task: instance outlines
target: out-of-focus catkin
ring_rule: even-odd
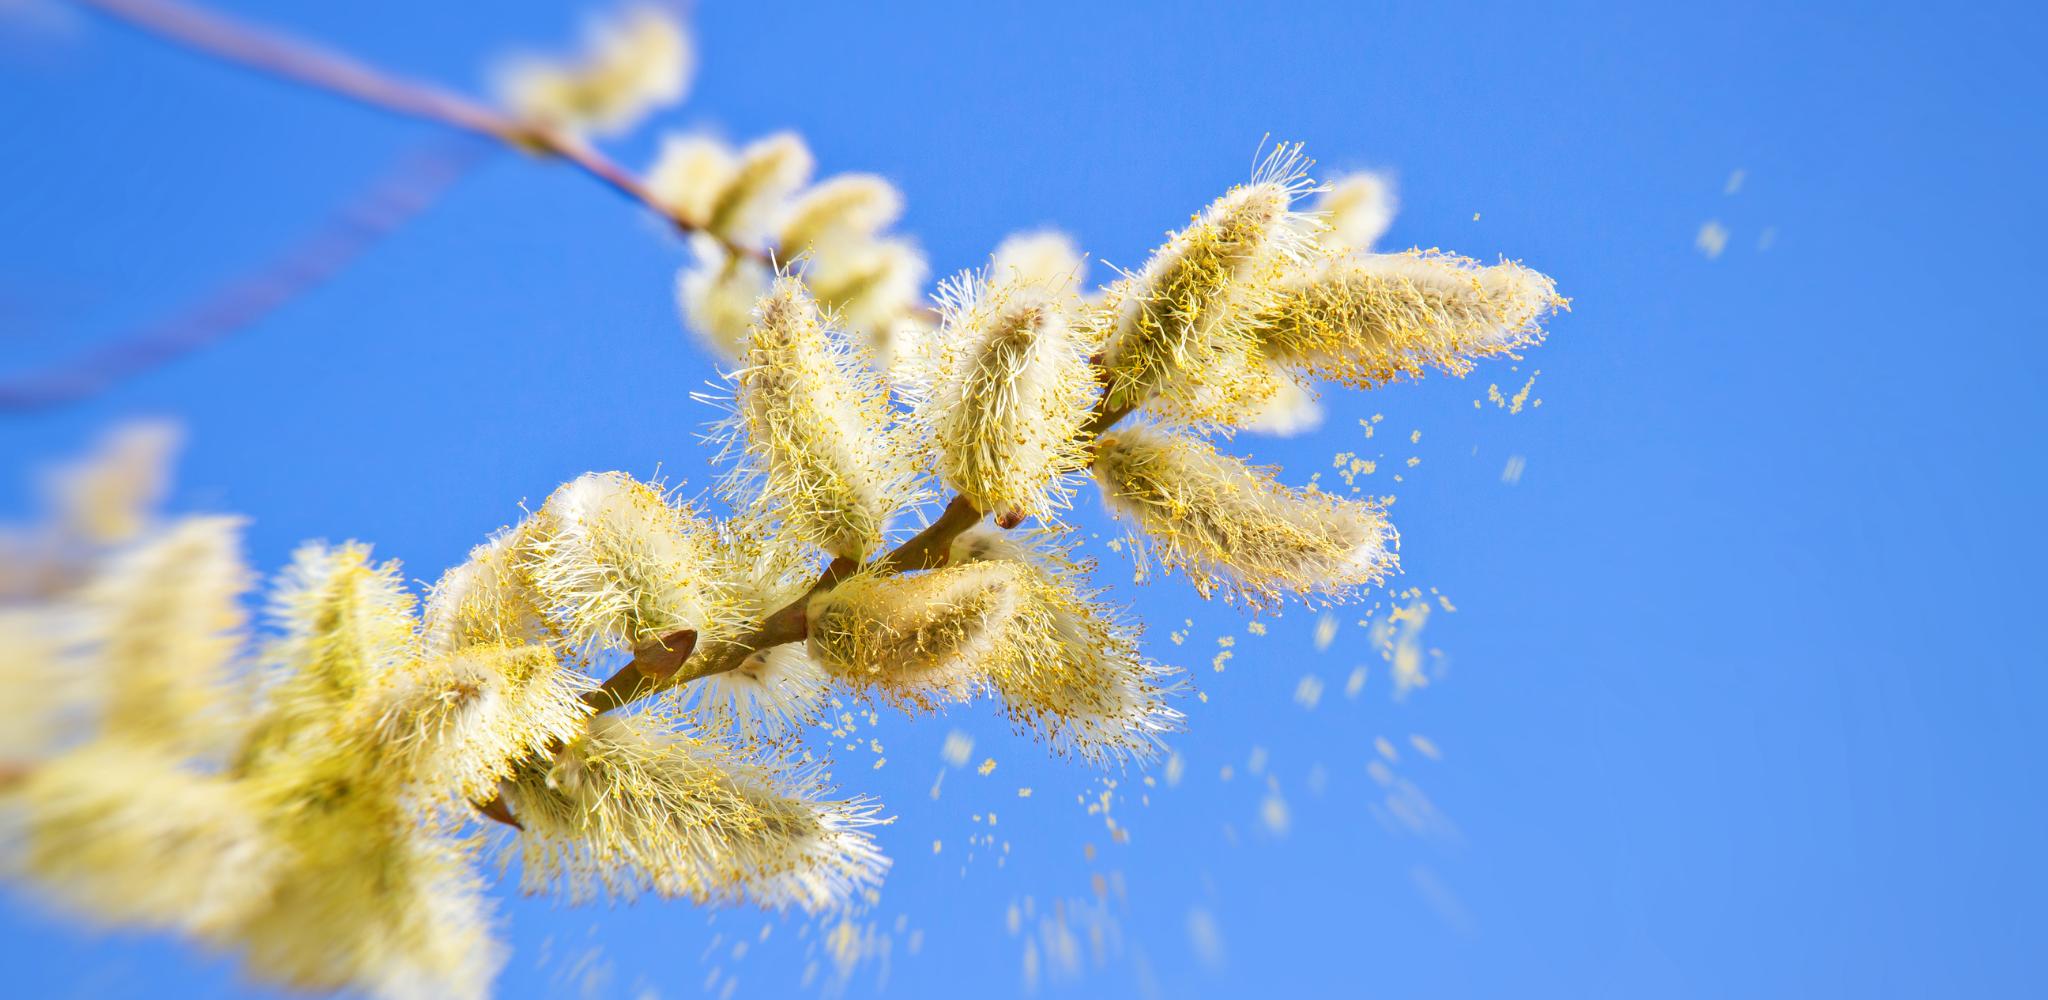
[[[942,288],[944,317],[929,359],[935,370],[931,385],[918,402],[915,420],[927,436],[941,479],[983,511],[1042,518],[1065,506],[1072,494],[1064,478],[1087,464],[1087,450],[1081,434],[1098,393],[1082,336],[1070,326],[1061,298],[1048,285],[993,282],[965,274]]]
[[[869,240],[898,219],[904,208],[903,196],[887,179],[871,174],[843,174],[827,179],[804,192],[786,207],[779,229],[779,250],[786,261],[813,250],[826,253],[841,245]]]
[[[85,588],[79,620],[97,668],[92,681],[101,698],[101,730],[136,743],[191,753],[214,745],[239,722],[222,697],[227,665],[243,641],[240,630],[245,619],[240,600],[250,581],[239,552],[240,519],[224,517],[187,518],[115,557]]]
[[[818,545],[837,556],[859,559],[877,550],[891,515],[911,500],[906,450],[899,448],[886,387],[855,350],[828,331],[814,301],[797,279],[785,277],[759,302],[741,367],[732,374],[734,413],[729,425],[745,457],[733,485],[750,484],[753,510],[770,516],[797,540]]]
[[[1199,439],[1140,424],[1121,428],[1101,440],[1093,468],[1110,509],[1134,523],[1151,556],[1168,569],[1184,571],[1200,592],[1265,607],[1287,595],[1340,597],[1383,578],[1396,567],[1395,532],[1376,505],[1282,487],[1269,473],[1218,452]]]
[[[1309,212],[1319,217],[1326,227],[1318,234],[1318,241],[1325,247],[1339,251],[1369,251],[1391,225],[1398,207],[1393,180],[1387,175],[1366,171],[1328,178],[1325,189],[1309,206]]]
[[[988,273],[989,280],[996,283],[1011,282],[1028,285],[1042,285],[1070,293],[1078,293],[1086,279],[1087,263],[1070,235],[1056,230],[1037,230],[1012,234],[1004,239],[993,253]]]
[[[591,25],[584,54],[574,61],[531,57],[515,60],[503,69],[498,81],[501,98],[514,114],[529,122],[567,130],[614,134],[631,129],[653,110],[679,102],[685,94],[695,58],[690,38],[673,16],[653,6],[638,6]]]

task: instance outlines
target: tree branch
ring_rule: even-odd
[[[478,163],[489,148],[465,137],[437,143],[410,153],[368,189],[337,211],[310,237],[267,266],[236,281],[173,318],[39,372],[26,373],[0,382],[0,412],[24,412],[58,406],[88,397],[118,382],[199,350],[257,322],[284,305],[328,281],[376,243],[427,209]]]
[[[703,222],[686,218],[661,203],[635,175],[569,132],[520,120],[492,107],[428,83],[403,78],[316,45],[173,0],[75,0],[154,38],[237,66],[398,115],[489,138],[521,150],[557,157],[623,196],[648,208],[685,233],[706,232]],[[773,266],[776,257],[772,248],[740,246],[713,233],[731,254]]]
[[[585,700],[601,714],[668,689],[736,668],[755,652],[808,638],[806,610],[812,597],[828,591],[859,568],[857,562],[836,558],[802,596],[764,618],[760,624],[737,640],[713,642],[657,679],[640,663],[645,654],[640,652]],[[872,564],[884,572],[904,572],[936,568],[945,564],[952,542],[986,516],[963,496],[955,495],[935,520]],[[1135,409],[1129,405],[1110,406],[1105,394],[1083,431],[1090,439],[1096,438]]]

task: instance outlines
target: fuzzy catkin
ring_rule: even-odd
[[[1216,593],[1257,607],[1274,604],[1287,594],[1338,599],[1384,578],[1396,565],[1394,530],[1376,505],[1282,487],[1266,472],[1218,452],[1199,439],[1137,423],[1102,438],[1093,467],[1105,499],[1113,511],[1134,523],[1152,556],[1168,569],[1184,571],[1204,597]]]
[[[558,489],[537,513],[526,541],[524,567],[562,633],[573,645],[630,650],[684,629],[696,629],[701,640],[716,638],[724,585],[710,575],[714,544],[712,530],[688,505],[675,503],[656,488],[619,472],[587,474]]]
[[[507,66],[499,77],[500,97],[516,116],[533,123],[573,131],[615,134],[629,130],[653,110],[682,100],[696,58],[689,36],[670,14],[651,6],[639,6],[591,26],[584,54],[575,60],[526,57]]]
[[[902,194],[887,179],[871,174],[844,174],[827,179],[805,191],[786,207],[779,227],[778,248],[784,260],[794,260],[798,255],[814,251],[824,254],[841,245],[869,240],[901,216],[904,206]]]
[[[228,663],[238,650],[245,618],[240,601],[251,576],[240,559],[240,520],[223,516],[186,519],[119,554],[84,590],[79,621],[98,668],[92,680],[102,694],[100,728],[131,741],[188,753],[218,742],[221,728],[237,722],[221,698]]]
[[[769,907],[796,906],[813,912],[842,906],[876,883],[887,865],[864,828],[876,822],[873,807],[863,800],[829,801],[816,773],[771,758],[749,760],[718,743],[683,736],[660,712],[601,717],[550,766],[532,762],[505,785],[506,802],[525,827],[518,845],[528,891],[559,885],[574,899],[633,896],[642,892],[701,901],[751,901]]]
[[[680,700],[701,713],[700,723],[706,732],[778,739],[819,715],[825,698],[826,676],[798,642],[755,651],[733,669],[697,679],[681,691]],[[818,561],[810,547],[778,538],[768,525],[757,519],[740,518],[721,524],[720,575],[734,584],[732,610],[741,621],[756,622],[805,594],[818,573]]]
[[[1140,648],[1141,629],[1099,599],[1100,594],[1086,584],[1088,565],[1075,560],[1068,549],[1040,534],[1024,543],[985,525],[964,533],[952,544],[950,561],[958,566],[995,560],[1022,569],[1023,598],[1017,627],[987,667],[989,682],[1015,723],[1038,734],[1058,752],[1072,752],[1097,763],[1148,759],[1159,749],[1164,735],[1181,727],[1182,714],[1168,702],[1183,687],[1173,671],[1147,660]]]
[[[429,592],[423,613],[422,636],[426,654],[444,656],[477,646],[536,644],[547,642],[553,635],[545,615],[545,601],[523,564],[534,525],[524,522],[471,549],[467,561],[446,571]]]
[[[1550,278],[1514,262],[1486,266],[1469,259],[1436,252],[1329,258],[1289,276],[1278,295],[1250,321],[1264,356],[1319,377],[1367,388],[1433,368],[1460,376],[1470,370],[1474,359],[1508,354],[1542,338],[1541,320],[1565,305]]]
[[[1320,218],[1325,227],[1318,235],[1318,240],[1324,247],[1340,251],[1369,251],[1391,225],[1398,206],[1393,180],[1389,176],[1367,171],[1328,178],[1325,190],[1310,204],[1309,211]]]
[[[985,683],[990,661],[1001,654],[1023,607],[1025,570],[1003,562],[982,562],[902,577],[865,572],[812,599],[808,609],[810,655],[838,681],[894,704],[929,709],[943,702],[968,700]]]
[[[859,559],[879,549],[889,517],[910,497],[904,451],[898,446],[887,391],[879,376],[862,363],[862,356],[828,331],[814,302],[797,279],[785,277],[759,302],[741,368],[730,376],[735,391],[731,446],[744,451],[745,461],[731,487],[752,484],[751,503],[757,513],[771,517],[796,540],[818,545],[837,556]]]
[[[1006,281],[992,284],[970,274],[944,287],[944,319],[934,349],[935,382],[918,403],[915,419],[928,436],[941,479],[983,511],[1042,518],[1065,506],[1072,493],[1063,477],[1087,464],[1082,431],[1098,392],[1081,335],[1071,327],[1061,301],[1047,286]]]
[[[562,666],[553,650],[543,645],[473,646],[450,656],[420,660],[379,680],[363,698],[344,728],[349,737],[361,743],[366,759],[429,800],[488,801],[498,781],[509,775],[518,761],[578,736],[591,711],[581,698],[594,685],[586,675]]]
[[[1117,282],[1098,316],[1103,332],[1102,358],[1112,406],[1135,406],[1163,393],[1192,419],[1225,419],[1247,401],[1270,395],[1270,377],[1255,362],[1258,344],[1243,320],[1259,312],[1279,278],[1306,256],[1316,223],[1292,210],[1293,201],[1310,187],[1297,154],[1283,147],[1259,169],[1252,183],[1231,189],[1155,252],[1142,271]]]

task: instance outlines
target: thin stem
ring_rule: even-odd
[[[634,174],[569,132],[515,118],[495,108],[428,83],[404,78],[317,45],[173,0],[75,0],[154,38],[240,67],[406,117],[490,138],[522,150],[557,157],[618,193],[651,210],[685,233],[706,232],[704,223],[684,217],[660,202]],[[774,248],[741,246],[718,236],[728,253],[773,266]]]
[[[662,691],[737,668],[755,652],[808,638],[806,610],[812,598],[833,588],[859,566],[850,560],[835,559],[802,596],[776,611],[739,639],[711,643],[662,679],[652,681],[640,666],[640,654],[605,681],[601,690],[610,692],[603,702],[590,702],[601,713]],[[944,564],[954,541],[986,516],[965,497],[956,494],[934,521],[872,564],[884,572],[904,572],[935,568]],[[1106,396],[1100,400],[1084,432],[1091,438],[1097,437],[1135,409],[1130,406],[1109,406]]]
[[[49,368],[0,381],[0,412],[25,412],[68,404],[99,392],[117,382],[161,366],[203,348],[249,326],[336,276],[360,255],[426,209],[494,149],[469,137],[449,137],[408,155],[368,189],[332,215],[314,234],[278,259],[220,289],[201,302],[171,318]]]

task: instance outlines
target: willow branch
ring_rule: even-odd
[[[466,138],[436,143],[406,155],[369,188],[330,216],[311,236],[268,265],[221,288],[205,300],[174,317],[52,367],[0,381],[0,412],[23,412],[59,406],[91,396],[124,379],[149,371],[217,342],[248,327],[336,276],[376,243],[428,209],[477,164],[488,147]]]
[[[74,0],[158,40],[239,67],[405,117],[489,138],[521,150],[556,157],[621,195],[649,209],[685,233],[706,233],[704,223],[685,217],[660,202],[637,176],[570,132],[518,119],[490,106],[425,82],[404,78],[311,43],[173,0]],[[730,254],[773,265],[773,248],[741,246],[713,234]]]
[[[607,712],[668,689],[738,668],[755,652],[808,638],[807,608],[813,597],[830,590],[860,565],[847,559],[835,559],[803,595],[764,618],[756,627],[737,639],[708,643],[705,648],[659,676],[642,666],[640,652],[585,699],[598,712]],[[986,515],[962,495],[954,495],[936,520],[871,564],[884,572],[910,572],[943,566],[954,541]],[[1135,409],[1128,405],[1110,406],[1106,393],[1083,431],[1088,438],[1096,438]],[[1015,527],[1018,521],[1006,518],[999,522],[1006,528]]]

